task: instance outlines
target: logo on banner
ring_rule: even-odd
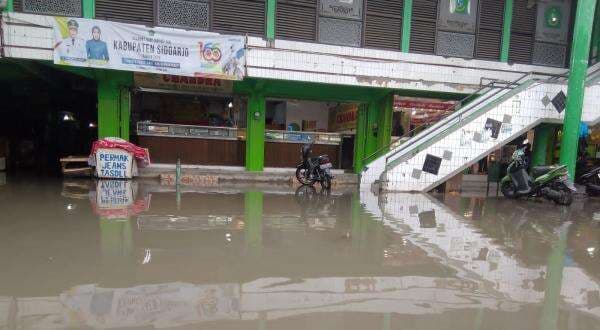
[[[201,50],[202,48],[202,57],[207,61],[218,62],[221,60],[222,54],[221,50],[218,46],[217,44],[211,43],[204,44],[201,42],[199,43]]]
[[[546,26],[550,28],[554,28],[557,29],[561,28],[562,18],[562,13],[559,7],[548,7],[545,13],[545,18]]]

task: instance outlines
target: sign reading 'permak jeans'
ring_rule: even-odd
[[[231,36],[195,31],[188,31],[166,28],[149,28],[144,26],[97,20],[75,18],[55,17],[53,27],[55,39],[54,54],[54,63],[60,65],[90,67],[197,77],[205,77],[234,80],[241,80],[245,74],[245,38],[241,36]]]
[[[477,18],[478,0],[441,0],[439,3],[438,29],[443,30],[468,33],[475,33]]]

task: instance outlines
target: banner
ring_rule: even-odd
[[[537,3],[536,37],[536,41],[540,41],[565,45],[568,43],[569,36],[570,17],[571,11],[571,0],[544,0]]]
[[[440,8],[438,22],[438,29],[442,30],[469,33],[475,33],[477,20],[478,0],[440,0]]]
[[[331,109],[329,113],[329,130],[333,132],[345,131],[350,130],[356,129],[356,124],[358,116],[358,106],[354,104],[342,104]]]
[[[54,53],[54,63],[61,65],[99,68],[167,74],[196,77],[204,77],[235,80],[242,80],[245,73],[245,39],[241,36],[229,36],[206,32],[187,31],[167,28],[149,28],[144,26],[97,20],[74,18],[54,17],[53,31],[55,40]]]

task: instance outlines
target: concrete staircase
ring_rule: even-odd
[[[561,123],[564,117],[564,111],[559,112],[551,101],[567,91],[567,80],[560,77],[539,76],[535,74],[529,74],[503,87],[493,87],[485,89],[477,99],[459,109],[449,116],[408,140],[367,165],[361,174],[360,184],[362,190],[370,190],[375,183],[384,191],[429,191],[529,130],[544,122]],[[600,64],[589,68],[583,111],[583,121],[592,124],[600,121]]]

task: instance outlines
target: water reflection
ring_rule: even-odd
[[[374,328],[449,329],[600,329],[600,288],[597,257],[600,235],[600,223],[593,219],[600,203],[591,200],[567,209],[544,203],[525,203],[495,199],[467,199],[449,195],[439,199],[419,194],[400,194],[377,196],[367,192],[341,191],[326,193],[310,189],[221,187],[176,189],[151,183],[101,182],[68,182],[59,193],[51,186],[40,187],[37,194],[29,187],[11,187],[10,195],[0,190],[0,206],[14,205],[0,221],[0,257],[6,261],[6,272],[0,276],[0,329],[92,327],[104,328],[205,326],[212,329],[218,328],[369,329]],[[24,196],[32,196],[30,203],[18,202]],[[66,205],[73,205],[72,210],[61,210]]]

